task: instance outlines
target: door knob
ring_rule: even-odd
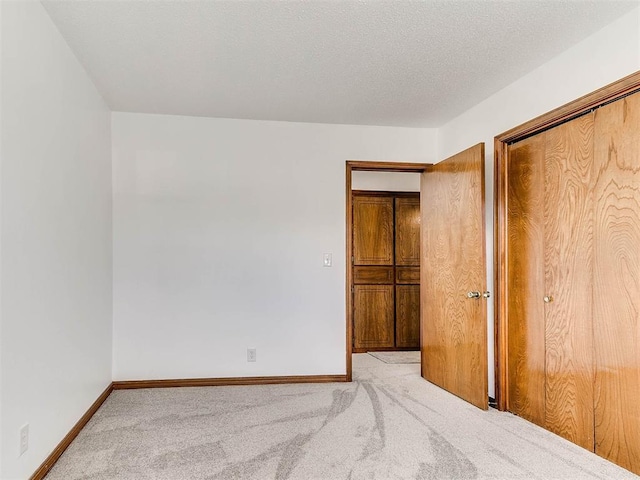
[[[545,295],[543,299],[545,303],[549,303],[553,302],[554,299],[553,296],[549,295],[546,296]]]
[[[489,291],[485,291],[482,295],[484,299],[490,298],[490,294],[491,295]]]
[[[467,293],[467,297],[471,299],[472,298],[479,298],[481,297],[481,293],[478,291],[471,291]]]

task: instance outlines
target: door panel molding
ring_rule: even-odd
[[[353,199],[354,205],[354,237],[353,262],[355,266],[393,266],[394,262],[394,212],[393,197],[372,197],[358,196]]]
[[[394,285],[354,285],[354,348],[358,349],[370,347],[385,348],[394,346],[395,290]]]
[[[369,194],[359,191],[353,193],[353,252],[354,328],[353,348],[355,352],[365,351],[370,348],[394,350],[412,348],[419,349],[420,217],[420,192],[395,192],[373,191]],[[357,289],[359,285],[379,285],[414,284],[419,294],[413,302],[407,301],[406,289],[398,289],[395,293],[404,292],[403,296],[395,295],[395,302],[403,301],[402,308],[394,307],[390,320],[386,311],[387,302],[381,302],[377,295],[369,301],[380,304],[373,308],[362,301],[363,289]],[[389,328],[390,332],[382,332],[382,326]],[[415,312],[410,311],[411,305],[415,305]]]
[[[395,227],[395,266],[408,266],[419,265],[420,261],[419,234],[419,227],[415,226],[420,223],[420,201],[419,197],[401,198],[396,196],[395,201],[396,224]],[[418,248],[411,248],[414,244]]]

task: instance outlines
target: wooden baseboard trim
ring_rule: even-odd
[[[150,380],[113,381],[113,390],[130,389],[157,388],[188,387],[225,386],[260,385],[283,384],[314,383],[328,383],[347,382],[347,375],[315,375],[310,376],[283,376],[249,377],[209,378],[178,379]]]
[[[63,439],[55,448],[30,478],[29,480],[42,480],[48,473],[79,433],[109,396],[113,390],[113,384],[112,382],[89,408],[86,412]]]

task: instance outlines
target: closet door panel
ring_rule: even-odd
[[[373,266],[355,266],[353,270],[353,280],[354,284],[392,284],[394,281],[394,268],[382,266],[381,267]]]
[[[394,265],[393,253],[394,239],[393,197],[353,196],[353,225],[354,265]]]
[[[396,242],[395,249],[397,266],[420,266],[420,198],[395,198],[396,222]]]
[[[395,320],[394,303],[394,285],[355,285],[354,290],[354,348],[377,348],[394,346],[394,324]]]
[[[419,348],[420,340],[420,285],[396,285],[396,347]]]
[[[536,424],[544,426],[545,420],[545,318],[543,298],[544,294],[544,170],[546,134],[542,133],[509,146],[508,225],[508,284],[509,288],[508,305],[508,349],[509,353],[508,374],[508,410]]]
[[[595,193],[597,204],[595,213],[594,298],[594,323],[596,372],[595,381],[595,397],[596,453],[640,475],[640,94],[635,94],[597,110],[595,125],[595,163],[597,174]]]
[[[547,131],[545,166],[545,295],[552,298],[545,305],[546,389],[545,427],[584,448],[593,450],[594,437],[593,393],[594,387],[592,309],[593,245],[593,204],[592,181],[593,157],[593,114],[588,114]]]

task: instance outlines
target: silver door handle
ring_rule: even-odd
[[[482,295],[484,299],[490,298],[491,295],[489,291],[485,291]]]
[[[481,297],[481,293],[478,291],[471,291],[467,293],[467,297],[471,299],[474,298],[479,298]]]
[[[545,303],[552,303],[554,299],[553,296],[549,295],[546,296],[545,295],[543,299]]]

